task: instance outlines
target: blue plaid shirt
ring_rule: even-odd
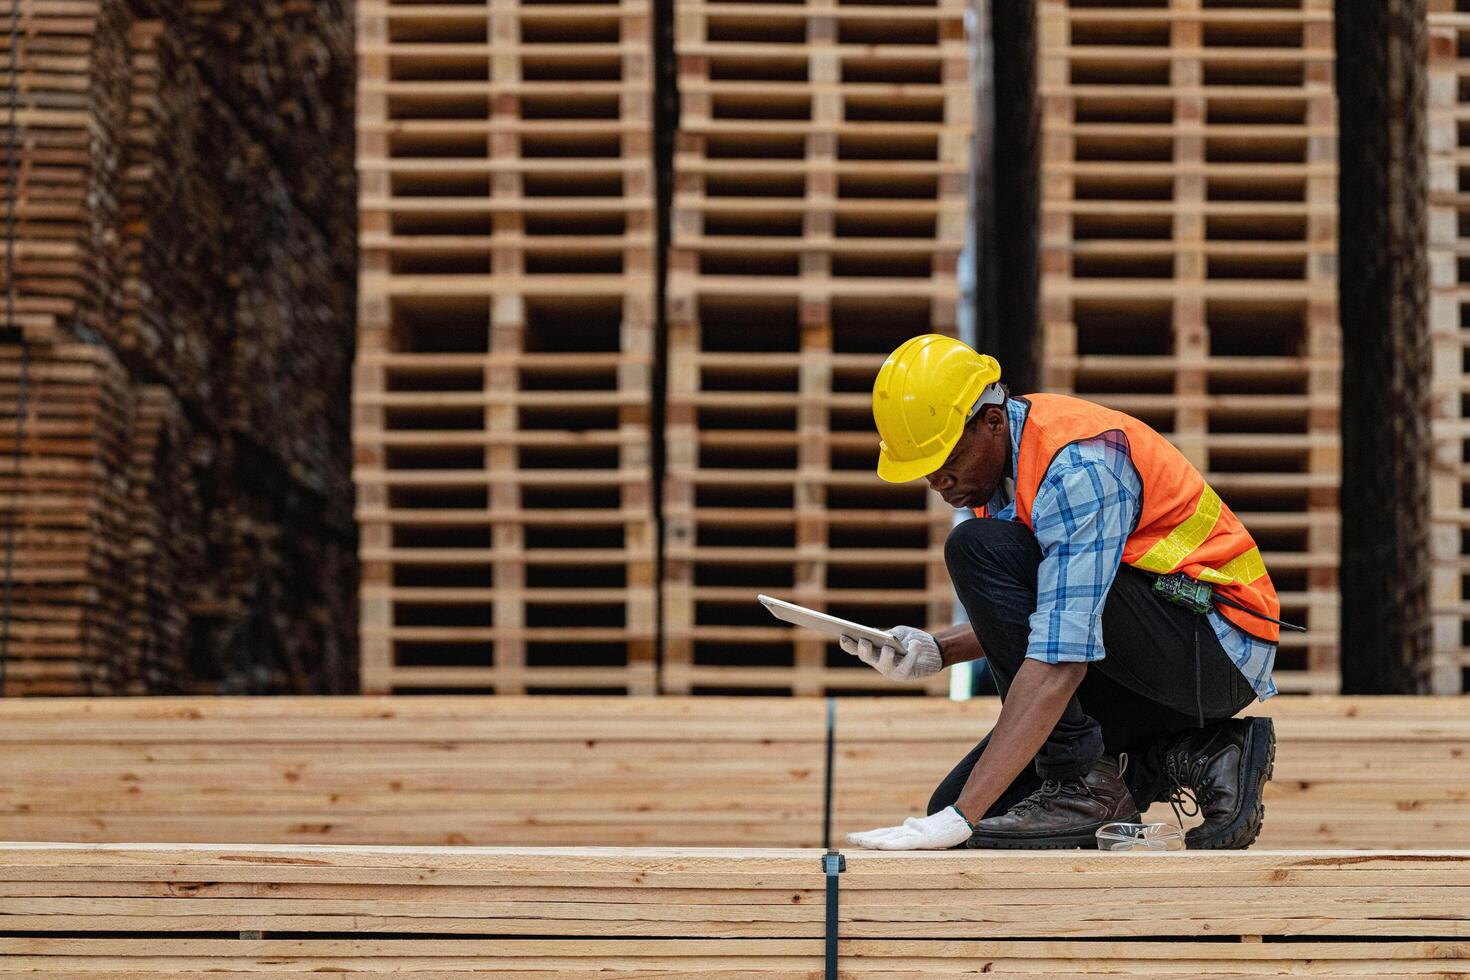
[[[1102,616],[1106,596],[1121,564],[1126,540],[1137,522],[1141,510],[1142,484],[1121,433],[1109,433],[1065,447],[1050,465],[1036,493],[1032,509],[1032,526],[1044,556],[1038,570],[1037,608],[1030,619],[1028,658],[1050,663],[1095,661],[1105,658]],[[1278,692],[1271,677],[1277,646],[1237,629],[1214,610],[1206,618],[1224,648],[1262,702]],[[1029,406],[1014,398],[1007,401],[1013,462],[1019,456],[1021,435]],[[1016,519],[1012,488],[1004,485],[990,501],[989,514],[998,519]]]

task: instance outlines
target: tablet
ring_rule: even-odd
[[[846,635],[857,638],[868,638],[877,648],[884,645],[902,647],[890,633],[855,623],[762,594],[756,597],[775,617],[783,621],[835,637]]]

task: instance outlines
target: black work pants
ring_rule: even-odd
[[[1224,651],[1204,615],[1157,598],[1151,591],[1152,576],[1122,565],[1105,601],[1102,622],[1106,657],[1092,663],[1033,765],[1022,772],[985,816],[999,815],[1035,790],[1045,778],[1063,779],[1085,774],[1102,754],[1130,753],[1124,778],[1141,810],[1164,796],[1167,782],[1145,750],[1149,744],[1165,736],[1231,717],[1256,698],[1245,678]],[[954,526],[945,548],[948,571],[986,655],[1002,701],[1027,654],[1031,615],[1036,611],[1040,548],[1031,530],[1019,522],[979,518]],[[990,739],[988,734],[937,787],[928,807],[931,814],[954,803]]]

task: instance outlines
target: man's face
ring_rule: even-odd
[[[959,441],[942,466],[926,478],[930,487],[952,507],[969,509],[986,504],[994,494],[1003,474],[1007,456],[1009,439],[1007,415],[1002,406],[986,405],[979,417],[966,427]]]

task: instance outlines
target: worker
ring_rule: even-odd
[[[891,483],[922,479],[952,507],[973,509],[977,516],[954,526],[945,545],[946,565],[970,621],[933,634],[906,625],[893,628],[893,646],[842,636],[840,646],[893,680],[918,679],[960,662],[986,658],[1003,702],[995,727],[939,784],[925,814],[897,825],[847,836],[852,844],[879,849],[1096,847],[1095,833],[1104,822],[1135,822],[1150,803],[1170,801],[1178,817],[1203,816],[1185,839],[1190,849],[1244,848],[1257,838],[1263,818],[1261,796],[1274,760],[1275,737],[1270,718],[1233,718],[1243,707],[1276,694],[1271,674],[1278,642],[1279,602],[1256,545],[1237,517],[1179,451],[1144,422],[1078,398],[1046,394],[1013,397],[1000,381],[1000,364],[952,338],[928,334],[905,342],[884,362],[873,388],[873,414],[881,442],[877,476]]]

